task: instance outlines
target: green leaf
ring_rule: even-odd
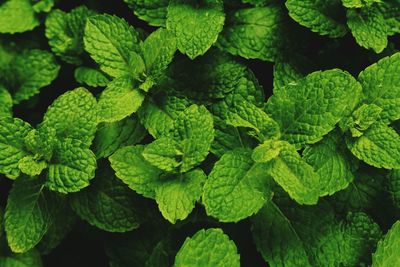
[[[16,81],[14,86],[11,86],[13,93],[13,100],[15,104],[17,104],[24,100],[26,100],[39,93],[41,88],[50,85],[53,80],[57,77],[60,67],[56,62],[52,54],[46,51],[34,49],[32,50],[27,50],[17,56],[12,63],[10,67],[10,73],[15,76]]]
[[[140,49],[138,35],[134,28],[129,25],[124,19],[109,15],[104,14],[88,17],[84,33],[84,43],[85,49],[90,55],[99,65],[100,69],[112,77],[117,77],[134,74],[134,69],[131,61],[140,54]]]
[[[368,49],[373,49],[377,53],[381,53],[388,43],[387,36],[387,26],[383,15],[378,8],[373,6],[374,7],[366,7],[359,10],[355,9],[351,9],[347,10],[347,23],[356,41],[359,45]]]
[[[34,0],[34,3],[33,8],[36,13],[46,12],[50,12],[54,5],[54,1],[56,0]]]
[[[40,175],[43,170],[47,168],[47,164],[45,161],[37,160],[32,156],[29,155],[21,159],[18,164],[18,168],[22,171],[21,172],[29,176],[36,176]]]
[[[280,266],[298,266],[311,267],[305,246],[290,221],[272,201],[266,203],[265,207],[260,210],[252,219],[252,225],[251,229],[255,244],[265,261],[269,263],[271,267]]]
[[[400,257],[399,259],[398,254],[400,239],[400,221],[396,221],[388,232],[383,239],[379,241],[377,249],[373,255],[372,266],[373,267],[395,266],[400,264]]]
[[[52,51],[63,60],[68,63],[78,65],[82,63],[81,57],[84,51],[83,44],[83,40],[84,28],[88,17],[97,14],[85,6],[80,6],[73,9],[68,13],[58,9],[54,10],[46,17],[45,26],[45,33]]]
[[[99,100],[98,105],[98,122],[115,122],[121,120],[130,115],[138,110],[142,103],[145,97],[143,93],[138,88],[134,88],[134,84],[130,77],[121,77],[115,79],[107,85],[107,87],[102,93]]]
[[[97,173],[96,177],[91,185],[87,188],[73,195],[71,203],[73,209],[80,217],[88,222],[92,225],[106,231],[113,232],[126,232],[138,228],[140,223],[140,214],[138,211],[138,199],[135,193],[114,176],[113,172],[106,168],[101,168]]]
[[[149,198],[155,198],[155,190],[159,183],[160,183],[159,178],[161,171],[153,166],[143,158],[142,154],[145,147],[141,145],[134,146],[127,146],[116,151],[109,159],[111,163],[111,167],[115,170],[116,176],[120,179],[126,184],[133,190],[142,195]]]
[[[389,175],[388,177],[389,181],[389,191],[391,194],[391,196],[396,207],[400,208],[400,170],[392,170]]]
[[[363,102],[367,104],[375,104],[384,110],[380,114],[380,119],[386,122],[394,121],[400,119],[400,76],[394,75],[400,71],[400,53],[395,53],[394,55],[381,59],[376,63],[368,67],[363,71],[360,74],[358,78],[363,88]]]
[[[392,169],[400,169],[400,135],[392,128],[382,123],[376,123],[370,127],[360,138],[348,140],[347,144],[352,153],[361,160],[372,166],[379,168]]]
[[[249,59],[259,59],[267,61],[274,61],[276,56],[283,46],[284,42],[284,34],[283,25],[285,21],[285,16],[280,7],[273,5],[269,5],[271,6],[248,8],[241,9],[231,14],[228,13],[224,29],[220,35],[217,43],[219,48],[232,54],[240,56]]]
[[[347,32],[347,28],[344,24],[345,11],[340,0],[305,0],[301,1],[295,0],[287,0],[285,4],[289,12],[290,17],[303,26],[308,28],[321,35],[326,35],[332,38],[336,38],[344,36]]]
[[[220,0],[206,0],[200,3],[193,0],[188,1],[182,0],[173,0],[169,2],[166,25],[168,30],[175,34],[177,41],[177,46],[181,53],[188,55],[189,58],[193,59],[203,54],[217,41],[218,35],[221,31],[224,25],[225,15],[223,11],[223,2]]]
[[[61,139],[68,138],[79,140],[88,147],[90,146],[95,134],[97,125],[96,114],[97,105],[96,100],[92,94],[84,88],[80,87],[71,91],[66,92],[55,100],[48,109],[44,116],[42,126],[52,128],[56,130],[57,137]]]
[[[177,220],[184,220],[193,210],[196,202],[200,199],[204,183],[206,179],[206,176],[203,171],[199,169],[195,169],[178,177],[174,177],[161,183],[156,189],[155,199],[162,214],[167,220],[173,224],[175,224]]]
[[[380,3],[383,1],[381,0],[342,0],[342,3],[344,7],[349,8],[361,8],[367,6],[367,7],[374,3]]]
[[[20,254],[22,253],[8,255],[4,257],[0,256],[0,266],[5,267],[43,267],[42,261],[40,255],[37,250],[33,249],[25,253]]]
[[[34,28],[39,25],[40,21],[37,18],[29,0],[9,0],[3,1],[0,5],[0,33],[18,33],[32,30]]]
[[[181,159],[182,153],[179,149],[179,145],[173,139],[166,137],[162,137],[157,139],[151,143],[146,146],[142,154],[145,159],[154,166],[160,169],[165,171],[170,172],[174,171],[177,167],[181,165]]]
[[[154,26],[165,26],[165,24],[167,13],[167,9],[169,2],[168,0],[124,0],[133,11],[136,16],[142,20],[146,21],[149,25]]]
[[[358,109],[354,111],[351,117],[346,120],[342,121],[340,125],[343,131],[349,130],[353,137],[358,137],[362,136],[365,131],[378,120],[381,113],[383,109],[375,104],[362,104]]]
[[[268,162],[274,159],[279,156],[281,150],[285,148],[286,143],[285,141],[267,140],[262,144],[258,146],[253,150],[252,154],[252,158],[255,162],[259,163],[263,163]]]
[[[282,135],[282,139],[294,144],[298,149],[307,144],[312,144],[318,142],[325,135],[334,129],[335,125],[344,117],[349,115],[352,111],[357,103],[361,92],[361,86],[351,75],[346,72],[336,69],[331,70],[314,72],[295,82],[288,84],[276,92],[268,99],[267,110],[276,121],[280,124]]]
[[[180,113],[180,114],[175,122],[175,128],[173,134],[173,138],[180,146],[182,154],[182,163],[180,169],[182,173],[187,171],[194,167],[204,160],[208,154],[214,137],[213,118],[210,112],[203,106],[192,105]]]
[[[279,143],[280,149],[279,156],[276,157],[269,162],[266,171],[289,195],[293,199],[300,204],[312,205],[317,203],[320,191],[320,176],[314,171],[313,167],[308,164],[301,157],[293,146],[286,142],[286,143]]]
[[[81,84],[87,85],[93,87],[105,87],[110,81],[102,72],[96,69],[85,67],[79,67],[75,69],[74,76],[76,81]]]
[[[35,129],[29,132],[25,139],[25,144],[27,149],[35,155],[35,159],[39,160],[44,159],[49,162],[53,154],[54,145],[57,141],[56,135],[56,131],[52,128],[46,127],[38,127],[38,130]]]
[[[56,143],[52,160],[49,164],[46,185],[51,190],[63,193],[70,193],[79,191],[89,185],[89,181],[95,176],[95,171],[97,166],[96,162],[96,158],[93,152],[87,148],[78,141],[71,139],[65,139],[61,142]]]
[[[254,214],[261,209],[264,204],[271,196],[269,189],[269,176],[267,175],[265,165],[255,163],[251,158],[251,150],[247,149],[235,149],[223,155],[215,164],[205,184],[202,200],[208,215],[214,217],[223,222],[237,222]]]
[[[12,116],[12,110],[13,102],[12,98],[10,94],[6,89],[1,86],[0,87],[0,119],[7,118],[11,118]]]
[[[0,172],[8,177],[8,178],[13,179],[17,178],[20,174],[20,171],[18,167],[19,161],[29,154],[25,147],[24,139],[33,128],[27,123],[19,119],[0,119]]]
[[[354,180],[352,161],[351,155],[343,148],[343,143],[344,139],[336,132],[334,132],[318,143],[306,148],[303,152],[303,157],[307,163],[311,165],[319,176],[320,196],[331,195],[338,191],[339,191],[348,187],[350,182]]]
[[[220,267],[225,266],[236,267],[240,267],[240,258],[235,243],[229,239],[229,238],[220,228],[211,228],[207,230],[203,229],[199,231],[191,238],[187,238],[175,257],[174,267],[194,266],[211,267]]]
[[[99,125],[94,142],[93,150],[97,157],[98,158],[104,158],[108,157],[114,153],[118,149],[124,146],[133,145],[138,143],[146,136],[146,131],[140,123],[138,117],[128,117],[120,121],[112,123],[103,123]]]
[[[51,200],[49,192],[45,191],[43,183],[37,178],[20,177],[20,178],[16,180],[8,197],[4,221],[8,244],[13,252],[22,253],[32,249],[42,238],[51,224]]]

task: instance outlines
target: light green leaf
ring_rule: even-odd
[[[205,267],[221,267],[225,266],[236,267],[240,267],[240,258],[235,243],[229,239],[229,238],[220,228],[211,228],[206,230],[204,229],[200,230],[192,238],[187,238],[175,257],[174,267],[200,266]]]
[[[50,85],[53,80],[57,77],[60,67],[56,62],[52,54],[46,51],[34,49],[35,50],[27,50],[17,56],[12,63],[10,67],[10,73],[16,77],[15,86],[12,86],[13,92],[13,100],[15,104],[17,104],[24,100],[26,100],[39,93],[41,88]]]
[[[302,159],[294,147],[288,143],[280,143],[281,149],[279,155],[269,162],[267,170],[268,174],[272,176],[277,183],[288,193],[290,197],[300,204],[312,205],[317,203],[320,191],[320,176],[314,171],[313,167],[306,163],[305,159]]]
[[[205,184],[202,200],[208,215],[214,217],[223,222],[236,222],[255,214],[271,196],[269,185],[269,177],[266,171],[265,165],[255,163],[251,158],[251,150],[247,149],[235,149],[223,155],[215,164]]]
[[[363,7],[372,5],[374,3],[380,3],[383,1],[381,0],[342,0],[342,3],[344,7],[349,8],[361,8]]]
[[[166,25],[168,30],[175,34],[177,41],[177,46],[181,53],[188,55],[189,58],[193,59],[203,54],[217,41],[218,35],[221,31],[223,27],[225,18],[225,14],[223,11],[223,2],[220,0],[206,0],[201,3],[193,0],[173,0],[169,2]]]
[[[50,12],[54,5],[54,1],[56,0],[34,0],[33,8],[36,13],[46,12]]]
[[[303,26],[304,26],[321,35],[327,35],[328,37],[335,38],[341,37],[345,35],[347,31],[347,29],[341,19],[345,15],[345,11],[340,0],[304,0],[300,1],[296,0],[287,0],[285,4],[289,12],[290,17]]]
[[[20,177],[20,178],[16,180],[8,197],[4,221],[8,244],[13,252],[22,253],[32,249],[41,239],[46,232],[51,223],[51,213],[50,209],[52,204],[49,193],[45,191],[43,183],[37,178]]]
[[[136,16],[142,20],[146,21],[149,25],[154,26],[165,26],[165,24],[167,13],[167,9],[169,2],[168,0],[124,0],[133,11]]]
[[[295,82],[288,84],[276,92],[268,99],[267,110],[271,115],[280,125],[283,139],[294,145],[299,149],[306,144],[312,144],[321,140],[324,135],[333,130],[335,126],[344,116],[348,116],[353,110],[358,102],[361,91],[361,86],[351,75],[346,72],[336,69],[331,70],[314,72]]]
[[[10,94],[6,89],[1,86],[0,87],[0,119],[7,118],[11,118],[12,116],[12,110],[13,102],[12,98]]]
[[[281,149],[284,149],[286,145],[286,141],[272,140],[267,140],[262,144],[258,146],[253,150],[252,154],[252,158],[255,162],[259,163],[263,163],[268,162],[274,159],[279,156]]]
[[[179,149],[179,145],[173,139],[166,137],[162,137],[157,139],[151,143],[146,146],[142,154],[145,159],[154,166],[162,170],[169,172],[174,171],[177,167],[181,165],[181,160],[182,153]]]
[[[376,63],[368,67],[363,71],[360,74],[358,78],[363,88],[363,102],[367,104],[374,104],[382,108],[384,110],[380,113],[380,117],[383,121],[388,122],[394,121],[400,119],[400,78],[397,74],[400,69],[400,53],[395,53],[394,55],[381,59]]]
[[[0,119],[0,172],[8,177],[8,178],[13,179],[17,178],[20,174],[20,171],[18,167],[19,161],[29,154],[25,147],[24,139],[33,128],[27,123],[19,119]]]
[[[79,141],[71,139],[64,139],[63,141],[56,144],[53,157],[49,165],[47,177],[46,186],[51,190],[63,193],[68,193],[77,192],[89,185],[89,181],[95,176],[95,171],[97,166],[96,162],[96,158],[93,152],[80,143]]]
[[[92,225],[106,231],[113,232],[126,232],[138,228],[140,223],[140,214],[138,211],[138,199],[135,193],[124,184],[120,180],[116,178],[111,170],[107,168],[101,168],[97,173],[96,177],[91,185],[87,188],[73,195],[71,203],[73,209],[78,215],[80,217]]]
[[[108,157],[112,154],[118,149],[124,146],[133,145],[138,143],[146,136],[146,131],[140,123],[138,117],[132,116],[134,117],[128,117],[120,121],[112,123],[103,123],[99,125],[98,130],[95,137],[93,150],[97,157],[98,158],[104,158]]]
[[[46,168],[47,168],[47,164],[46,162],[41,160],[37,160],[32,156],[29,155],[21,159],[18,164],[18,168],[22,171],[21,172],[29,176],[36,176],[40,175],[42,171]]]
[[[56,135],[56,131],[52,128],[46,127],[38,127],[38,130],[35,129],[29,132],[25,139],[25,145],[27,149],[35,155],[34,159],[39,160],[44,159],[49,162],[53,154],[54,146],[57,141]]]
[[[359,45],[368,49],[372,49],[377,53],[381,53],[388,43],[387,36],[387,26],[383,15],[377,7],[364,7],[359,10],[357,9],[351,9],[347,10],[347,23],[356,41]]]
[[[383,239],[379,241],[377,249],[373,255],[372,267],[396,266],[400,264],[400,259],[398,255],[400,240],[400,221],[396,221],[388,232]]]
[[[99,100],[98,105],[98,122],[115,122],[121,120],[130,115],[138,110],[142,103],[145,97],[143,93],[138,88],[134,88],[134,84],[131,78],[127,77],[121,77],[115,79],[109,83],[107,87],[102,93]]]
[[[183,173],[194,167],[204,160],[208,154],[214,137],[213,118],[210,112],[203,106],[192,105],[180,113],[180,114],[175,122],[175,126],[173,134],[173,138],[180,146],[182,154],[182,162],[180,170]]]
[[[79,68],[75,69],[74,75],[75,79],[78,83],[87,85],[93,87],[105,87],[110,82],[108,78],[100,71],[96,69],[85,67],[77,67]]]
[[[354,178],[351,157],[347,151],[343,147],[344,139],[336,132],[334,132],[320,142],[311,146],[306,148],[303,153],[303,157],[307,163],[311,165],[319,176],[319,180],[320,196],[331,195],[338,191],[347,188]]]
[[[83,46],[83,40],[84,28],[88,17],[97,13],[84,6],[80,6],[73,9],[68,13],[58,9],[54,10],[46,17],[45,26],[45,33],[52,51],[63,60],[68,63],[78,65],[82,63],[81,57],[84,51]]]
[[[169,180],[163,181],[156,189],[156,194],[155,199],[162,214],[167,220],[173,224],[175,224],[177,220],[184,220],[193,210],[196,202],[200,199],[204,183],[207,177],[201,169],[196,169],[192,171],[184,174],[180,174],[176,177],[172,176]]]
[[[160,183],[159,178],[161,171],[153,166],[143,158],[142,154],[145,147],[141,145],[134,146],[127,146],[116,151],[109,159],[111,163],[111,167],[115,170],[116,176],[120,179],[126,184],[133,190],[142,195],[149,198],[155,198],[155,190],[159,183]]]
[[[140,53],[138,34],[133,27],[128,24],[124,19],[110,15],[104,14],[88,17],[84,33],[84,43],[85,49],[90,55],[99,65],[100,69],[112,77],[117,77],[134,74],[134,69],[131,63],[133,58],[137,57],[137,53]]]
[[[283,46],[284,42],[284,34],[283,25],[285,21],[285,16],[280,7],[273,5],[269,5],[271,6],[248,8],[241,9],[231,14],[228,14],[224,28],[218,40],[218,47],[225,51],[235,55],[250,59],[259,59],[267,61],[273,61],[280,50]]]
[[[353,137],[358,137],[362,136],[363,132],[365,131],[378,120],[381,113],[383,109],[375,104],[362,104],[358,109],[354,111],[351,117],[341,122],[340,126],[344,132],[345,131],[349,130]]]
[[[370,165],[378,168],[393,169],[400,169],[400,135],[392,128],[382,123],[376,123],[370,127],[360,138],[348,140],[348,146],[351,151],[356,157]]]
[[[90,146],[95,135],[97,124],[96,115],[97,105],[96,100],[92,94],[84,88],[80,87],[71,91],[66,92],[55,100],[48,109],[44,116],[42,126],[52,128],[56,130],[57,137],[61,139],[68,138],[79,140],[88,147]]]
[[[29,31],[38,26],[40,22],[35,15],[35,13],[29,0],[9,0],[3,1],[0,5],[0,33],[17,33],[22,32]]]

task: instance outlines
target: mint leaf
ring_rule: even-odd
[[[85,148],[85,145],[74,139],[64,139],[63,141],[55,143],[54,154],[50,163],[49,162],[46,186],[51,190],[63,193],[70,193],[79,191],[89,185],[89,181],[95,176],[95,171],[97,166],[96,162],[96,158],[93,152],[87,148]]]
[[[393,200],[393,201],[396,206],[396,207],[400,208],[400,170],[392,170],[389,175],[388,177],[389,179],[389,191]]]
[[[349,115],[352,111],[357,103],[361,92],[361,86],[349,73],[336,69],[331,70],[314,72],[301,79],[294,83],[291,83],[274,93],[274,95],[268,99],[266,110],[280,125],[282,134],[282,139],[294,144],[296,148],[300,148],[307,144],[312,144],[318,142],[325,135],[329,132],[334,129],[335,125],[345,116]]]
[[[181,161],[182,153],[179,149],[179,144],[172,139],[166,137],[162,137],[157,139],[151,143],[146,146],[142,154],[145,159],[154,166],[162,170],[169,172],[174,171],[177,167],[181,165]]]
[[[141,221],[138,204],[138,199],[132,190],[131,190],[117,178],[114,175],[108,168],[101,168],[97,173],[96,177],[91,185],[87,188],[73,195],[71,203],[73,209],[80,217],[88,222],[92,225],[109,232],[126,232],[138,228]]]
[[[188,1],[178,0],[171,0],[168,6],[168,9],[166,25],[168,30],[175,34],[177,41],[177,46],[180,52],[187,55],[189,58],[193,59],[203,54],[217,41],[218,35],[222,30],[225,18],[225,15],[223,11],[223,2],[219,0],[207,0],[200,3],[192,0]]]
[[[41,160],[37,160],[32,156],[26,156],[19,161],[18,166],[21,172],[29,176],[36,176],[40,175],[43,170],[47,168],[47,164],[46,162]]]
[[[141,145],[134,146],[127,146],[116,151],[109,159],[111,163],[111,167],[115,170],[116,176],[120,179],[126,184],[133,190],[142,195],[149,198],[155,198],[155,190],[159,183],[160,183],[159,178],[161,171],[153,166],[143,158],[142,154],[145,147]]]
[[[35,15],[35,11],[33,9],[29,0],[8,0],[2,2],[0,6],[0,33],[17,33],[22,32],[29,31],[39,25],[39,21]]]
[[[121,77],[115,79],[107,85],[107,87],[102,93],[99,100],[98,105],[98,122],[115,122],[121,120],[130,115],[138,110],[142,103],[145,97],[142,91],[136,88],[131,78],[125,77]]]
[[[0,172],[8,177],[8,178],[13,179],[17,178],[21,174],[18,166],[20,160],[29,155],[29,153],[25,148],[25,144],[24,139],[33,128],[27,123],[19,119],[0,119]]]
[[[85,49],[90,55],[99,65],[100,69],[112,77],[118,77],[132,74],[132,58],[136,56],[140,51],[138,35],[135,29],[128,24],[124,19],[105,14],[88,17],[84,32],[84,45]]]
[[[269,178],[264,165],[255,163],[251,158],[251,150],[247,149],[235,149],[223,155],[215,164],[205,184],[202,200],[208,215],[214,217],[223,222],[237,222],[256,213],[271,196],[269,189]]]
[[[57,137],[61,139],[65,138],[69,138],[78,140],[88,147],[89,147],[93,140],[97,125],[96,114],[97,105],[96,100],[91,93],[84,88],[81,87],[65,93],[55,100],[48,109],[44,116],[42,126],[52,128],[57,131],[56,132]]]
[[[74,76],[76,81],[81,84],[87,85],[93,87],[103,87],[107,85],[110,82],[108,78],[100,71],[99,70],[85,67],[77,67],[79,68],[75,69]]]
[[[5,256],[6,257],[0,257],[0,266],[7,267],[43,267],[42,262],[40,255],[37,250],[33,249],[25,253],[17,253]]]
[[[9,92],[4,88],[0,86],[0,119],[3,118],[7,118],[12,117],[12,111],[13,101],[11,96]]]
[[[32,249],[42,238],[51,224],[51,199],[48,191],[46,192],[43,184],[38,178],[19,177],[15,182],[8,198],[7,203],[4,223],[8,244],[13,252],[22,253]]]
[[[377,249],[373,255],[372,267],[387,266],[394,266],[400,263],[400,259],[398,257],[397,253],[398,249],[398,245],[400,241],[400,222],[396,221],[388,232],[383,239],[379,241]]]
[[[191,238],[187,238],[177,254],[175,260],[174,267],[193,266],[216,267],[228,266],[235,267],[240,267],[240,261],[236,246],[222,230],[217,228],[211,228],[209,229],[203,229],[199,231]]]
[[[203,185],[206,179],[206,176],[203,171],[199,169],[194,170],[179,176],[174,179],[163,181],[156,189],[155,199],[162,214],[169,222],[175,224],[177,220],[184,220],[192,211],[196,203],[201,197]]]
[[[133,11],[136,16],[145,21],[152,26],[164,26],[165,24],[167,13],[167,9],[169,1],[167,0],[155,0],[151,1],[135,0],[124,0]]]
[[[68,13],[58,9],[52,11],[47,17],[45,23],[46,28],[45,33],[52,51],[63,60],[68,63],[78,65],[82,63],[81,57],[84,51],[83,46],[83,40],[84,28],[88,17],[97,14],[85,6],[80,6],[73,9]]]

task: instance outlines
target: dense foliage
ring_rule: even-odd
[[[393,0],[124,0],[112,1],[2,0],[0,8],[0,267],[80,266],[143,267],[330,266],[400,266],[400,34],[400,2]]]

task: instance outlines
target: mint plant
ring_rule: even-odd
[[[3,0],[0,7],[0,267],[87,266],[203,267],[236,266],[400,266],[399,246],[400,242],[400,77],[400,3],[396,0],[233,0],[205,0],[103,1]]]

